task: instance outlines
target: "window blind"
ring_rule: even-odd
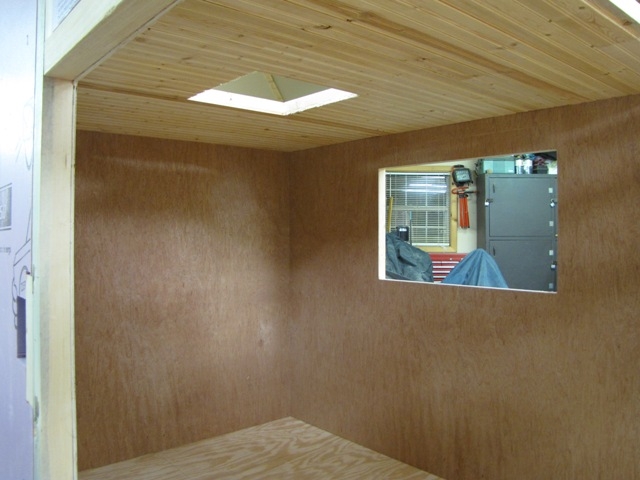
[[[409,173],[387,172],[386,177],[386,189],[387,205],[391,207],[391,218],[390,225],[391,231],[395,231],[397,227],[404,226],[409,227],[409,240],[412,245],[421,246],[450,246],[450,175],[446,173]]]

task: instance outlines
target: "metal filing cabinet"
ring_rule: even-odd
[[[477,184],[478,194],[478,247],[484,249],[494,257],[509,287],[517,289],[553,291],[557,289],[557,175],[543,174],[517,175],[505,174],[484,174],[478,176]]]

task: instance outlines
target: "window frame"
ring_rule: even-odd
[[[451,176],[451,167],[435,166],[424,165],[418,165],[398,167],[390,167],[381,169],[380,182],[381,188],[380,197],[380,201],[384,206],[384,214],[380,220],[383,230],[386,234],[388,226],[387,219],[386,182],[387,173],[424,174],[443,174]],[[449,206],[449,246],[437,245],[424,246],[416,245],[417,248],[427,252],[457,252],[457,226],[458,196],[451,192],[452,186],[449,192],[450,197]]]

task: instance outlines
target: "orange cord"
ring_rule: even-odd
[[[468,186],[463,186],[452,189],[452,193],[458,196],[458,208],[459,206],[458,224],[459,228],[470,228],[469,214],[468,207],[468,200],[467,202],[468,195],[466,191],[468,188]]]

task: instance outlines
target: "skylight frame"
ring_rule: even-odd
[[[640,24],[640,4],[635,0],[608,0],[613,4],[630,17],[638,23]]]
[[[357,97],[357,94],[334,88],[326,88],[311,84],[307,86],[323,88],[322,90],[286,101],[279,99],[271,99],[249,94],[240,93],[225,90],[225,85],[229,85],[238,80],[260,73],[255,72],[230,82],[204,91],[192,96],[188,100],[197,102],[270,114],[282,116],[290,115]],[[265,77],[273,80],[273,76],[269,74],[260,74]],[[286,98],[285,94],[281,95],[277,92],[279,98]]]

